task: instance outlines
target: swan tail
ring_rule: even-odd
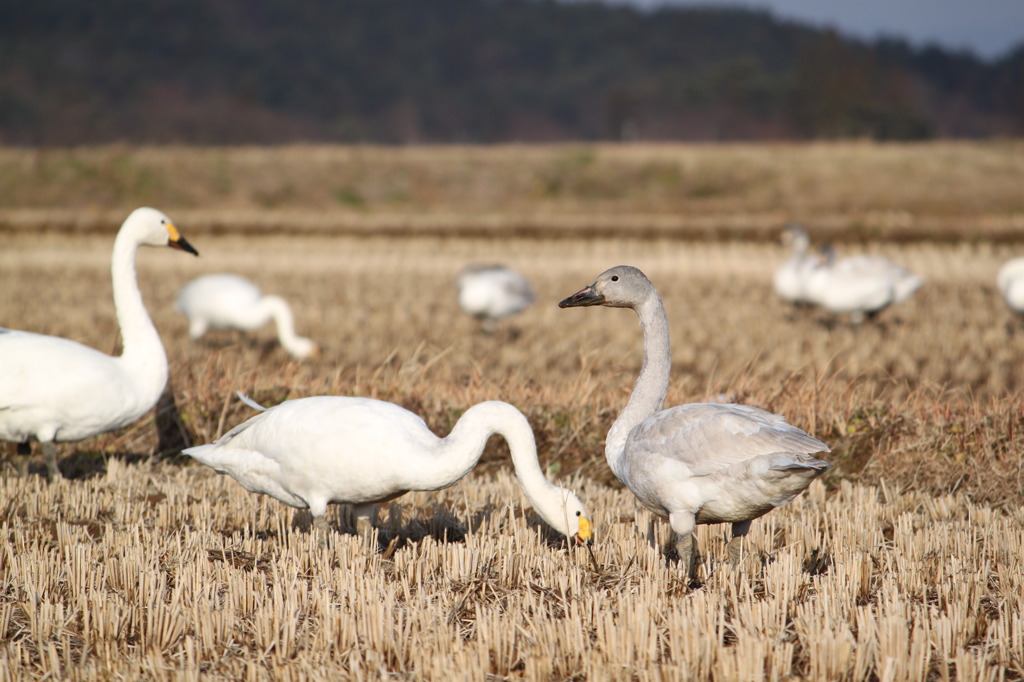
[[[218,469],[217,463],[220,458],[215,455],[216,451],[220,449],[218,445],[214,444],[206,444],[195,446],[182,450],[182,454],[186,455],[201,463],[214,469],[223,474],[223,471]]]
[[[266,459],[261,454],[253,451],[221,447],[218,443],[190,447],[181,453],[189,456],[196,461],[213,469],[219,474],[229,474],[233,476],[239,471],[239,467],[250,468],[254,462]]]
[[[240,391],[236,391],[236,394],[241,401],[245,404],[251,408],[261,412],[265,412],[268,408],[261,405]]]
[[[809,456],[799,457],[788,456],[779,458],[771,464],[770,469],[778,471],[807,470],[816,470],[819,474],[823,473],[832,467],[832,463]]]
[[[911,275],[898,281],[895,285],[895,302],[902,302],[908,298],[919,288],[923,285],[924,281],[921,277],[915,275]]]

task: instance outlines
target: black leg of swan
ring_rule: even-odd
[[[684,572],[689,579],[695,579],[699,553],[697,552],[694,534],[696,523],[695,514],[688,512],[674,512],[669,515],[670,526],[675,534],[674,545]]]
[[[55,444],[51,442],[44,442],[42,447],[48,472],[48,476],[51,481],[57,480],[63,478],[62,474],[58,466],[57,459],[57,449]]]
[[[684,535],[676,535],[674,545],[682,566],[688,571],[694,552],[695,541],[692,533]]]
[[[322,550],[327,547],[327,541],[329,536],[332,531],[325,515],[317,516],[313,519],[312,530],[316,537],[319,546]]]
[[[748,520],[732,524],[732,537],[727,547],[729,555],[730,561],[733,565],[738,564],[741,556],[742,539],[749,531],[751,524],[751,520]]]
[[[355,518],[355,527],[357,535],[366,543],[372,545],[373,541],[373,533],[377,524],[378,516],[378,509],[376,504],[369,504],[365,505],[353,505],[353,514]]]
[[[29,462],[29,453],[24,452],[21,446],[26,444],[18,444],[17,454],[13,459],[16,475],[21,478],[25,478],[28,476]]]

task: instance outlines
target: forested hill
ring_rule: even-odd
[[[754,11],[682,8],[647,11],[589,3],[519,0],[49,0],[0,3],[0,143],[65,145],[111,142],[230,144],[305,141],[368,142],[479,142],[622,139],[667,140],[804,139],[860,136],[911,139],[939,136],[978,136],[1024,134],[1024,45],[995,63],[933,48],[917,49],[899,41],[861,42]]]

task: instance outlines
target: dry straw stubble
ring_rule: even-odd
[[[592,570],[584,553],[554,546],[524,508],[502,444],[494,443],[472,477],[442,493],[409,495],[394,504],[380,534],[400,540],[392,552],[375,552],[342,534],[324,551],[301,528],[303,516],[193,464],[148,456],[165,448],[153,420],[61,450],[64,471],[82,478],[52,485],[3,477],[0,510],[0,678],[157,679],[219,675],[234,678],[562,678],[865,679],[1021,679],[1021,608],[1022,332],[991,286],[996,268],[1014,250],[989,243],[864,243],[923,274],[929,283],[906,304],[883,315],[880,325],[855,328],[793,313],[773,299],[766,283],[783,254],[770,244],[611,238],[568,240],[295,235],[284,196],[269,235],[197,233],[171,212],[204,257],[185,261],[160,252],[140,253],[140,285],[168,348],[178,423],[197,441],[208,441],[251,413],[231,396],[239,388],[268,403],[314,394],[368,395],[395,401],[421,414],[438,433],[446,432],[469,404],[498,397],[522,407],[536,430],[542,462],[586,502],[596,522],[600,571]],[[663,557],[665,523],[651,519],[611,477],[601,457],[604,433],[627,397],[640,363],[640,331],[628,310],[587,317],[556,309],[555,302],[617,263],[633,263],[648,272],[666,300],[674,343],[670,403],[729,397],[775,410],[832,444],[835,473],[789,505],[755,522],[747,543],[750,559],[737,570],[721,563],[724,530],[700,528],[703,586],[694,590]],[[118,347],[107,273],[114,222],[107,234],[8,233],[0,259],[0,318],[8,326],[68,336],[108,352]],[[299,331],[320,341],[323,357],[299,364],[284,355],[268,329],[251,336],[223,334],[192,344],[171,304],[178,286],[203,271],[237,271],[293,301]],[[493,337],[479,336],[455,303],[454,276],[462,264],[499,258],[531,277],[539,302]],[[578,194],[608,157],[563,150]],[[417,193],[446,185],[418,172],[405,176]],[[855,167],[872,154],[855,146],[843,153]],[[728,169],[698,150],[692,155],[725,176]],[[769,201],[752,182],[745,207]],[[998,149],[980,148],[980,159],[1006,164]],[[935,207],[933,194],[919,194],[918,208]],[[965,215],[985,217],[950,194]],[[725,205],[712,194],[701,206]]]

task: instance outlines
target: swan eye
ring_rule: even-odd
[[[577,517],[581,516],[581,511],[577,510],[576,515]]]
[[[619,278],[617,275],[611,277],[611,281],[616,282],[620,279]]]

